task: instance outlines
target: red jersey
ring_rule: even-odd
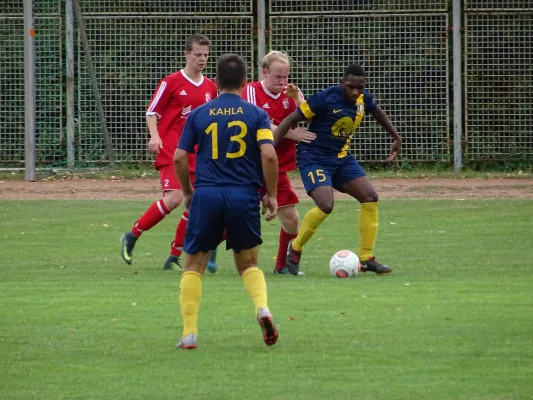
[[[158,115],[158,130],[163,146],[157,154],[155,162],[155,168],[173,163],[173,157],[188,115],[193,110],[199,106],[217,97],[217,89],[215,83],[209,79],[202,76],[201,82],[193,82],[185,73],[183,69],[164,78],[158,85],[148,106],[146,115]],[[193,154],[189,154],[189,167],[190,171],[195,171],[196,161],[196,156]]]
[[[274,94],[265,88],[262,81],[256,81],[248,84],[244,87],[241,96],[246,100],[266,111],[272,123],[277,125],[297,108],[293,99],[288,97],[282,93]],[[296,169],[296,142],[290,139],[282,139],[276,147],[276,152],[278,157],[279,167],[279,172],[288,172]]]

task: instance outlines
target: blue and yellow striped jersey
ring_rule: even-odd
[[[266,143],[273,143],[273,135],[269,118],[265,111],[233,94],[223,94],[214,100],[203,105],[192,111],[188,118],[177,147],[192,154],[197,144],[196,158],[195,187],[206,186],[244,186],[263,187],[263,178],[260,145]]]
[[[313,95],[297,109],[302,116],[311,120],[309,130],[317,134],[317,138],[310,143],[299,143],[297,149],[298,156],[310,156],[319,160],[329,160],[347,157],[351,138],[364,117],[365,111],[372,112],[377,109],[377,105],[372,95],[365,89],[362,95],[357,100],[356,104],[345,97],[341,86],[333,86]]]

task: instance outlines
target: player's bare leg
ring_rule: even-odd
[[[392,272],[392,268],[377,261],[373,254],[373,250],[375,245],[378,229],[378,195],[367,176],[363,176],[352,180],[344,185],[344,190],[361,203],[361,208],[359,228],[360,232],[360,248],[359,255],[362,265],[362,272],[371,271],[380,274],[387,274]]]
[[[291,275],[291,274],[286,266],[286,257],[288,246],[291,240],[297,237],[299,225],[299,215],[295,205],[289,205],[291,206],[279,207],[277,215],[281,223],[278,252],[276,260],[276,265],[274,270],[274,274]],[[297,276],[304,276],[305,272],[299,271]]]
[[[164,198],[163,196],[163,201],[168,209],[171,211],[178,207],[180,207],[179,206],[183,200],[183,194],[181,190],[168,190],[170,191],[165,191]]]
[[[171,246],[171,253],[165,262],[163,266],[163,270],[182,269],[179,258],[181,254],[183,244],[180,246],[175,243],[175,241],[172,241]],[[166,205],[168,200],[169,207],[175,207],[172,210],[178,207],[181,203],[183,199],[183,195],[181,190],[175,190],[173,191],[166,191],[164,199]],[[178,223],[176,230],[176,236],[178,236],[178,232],[183,231],[183,238],[185,233],[188,215],[188,213],[184,212]]]
[[[320,225],[329,215],[332,211],[334,206],[333,188],[330,186],[321,186],[312,190],[309,194],[317,206],[307,212],[303,219],[298,236],[290,242],[287,252],[286,265],[290,273],[294,275],[298,275],[301,255],[305,244],[309,241],[314,234],[316,230]]]
[[[198,332],[197,327],[197,323],[200,304],[202,287],[202,279],[210,254],[209,252],[199,252],[195,254],[185,254],[184,271],[181,278],[180,285],[180,307],[183,323],[183,333],[176,347],[187,349],[194,349],[197,345],[197,338]]]
[[[271,346],[277,342],[278,338],[278,332],[275,325],[267,303],[267,289],[263,271],[258,268],[258,261],[259,245],[251,249],[242,250],[238,253],[234,252],[235,263],[237,270],[241,276],[248,295],[253,301],[258,322],[261,328],[263,339],[266,345]]]
[[[121,256],[127,264],[132,264],[132,254],[136,243],[141,234],[156,225],[176,208],[180,205],[183,197],[181,190],[168,190],[164,192],[163,199],[153,203],[135,224],[130,232],[127,232],[122,235],[120,239],[121,245]]]

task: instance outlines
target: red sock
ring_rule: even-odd
[[[226,240],[227,236],[226,230],[224,230],[220,243],[224,242]]]
[[[285,267],[286,265],[285,263],[288,245],[291,240],[297,237],[297,234],[290,234],[284,231],[282,227],[280,231],[279,242],[279,246],[277,256],[275,269],[278,271]]]
[[[150,229],[161,221],[170,212],[164,204],[163,200],[159,200],[151,205],[148,209],[140,218],[133,227],[131,231],[137,238],[145,231]]]
[[[180,256],[182,254],[187,225],[188,221],[189,213],[184,211],[177,226],[175,238],[171,245],[171,250],[170,255]]]

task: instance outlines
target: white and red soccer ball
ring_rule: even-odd
[[[361,270],[361,264],[358,256],[352,252],[348,250],[340,250],[333,255],[330,261],[329,266],[330,273],[335,277],[340,278],[348,278],[357,276]]]

